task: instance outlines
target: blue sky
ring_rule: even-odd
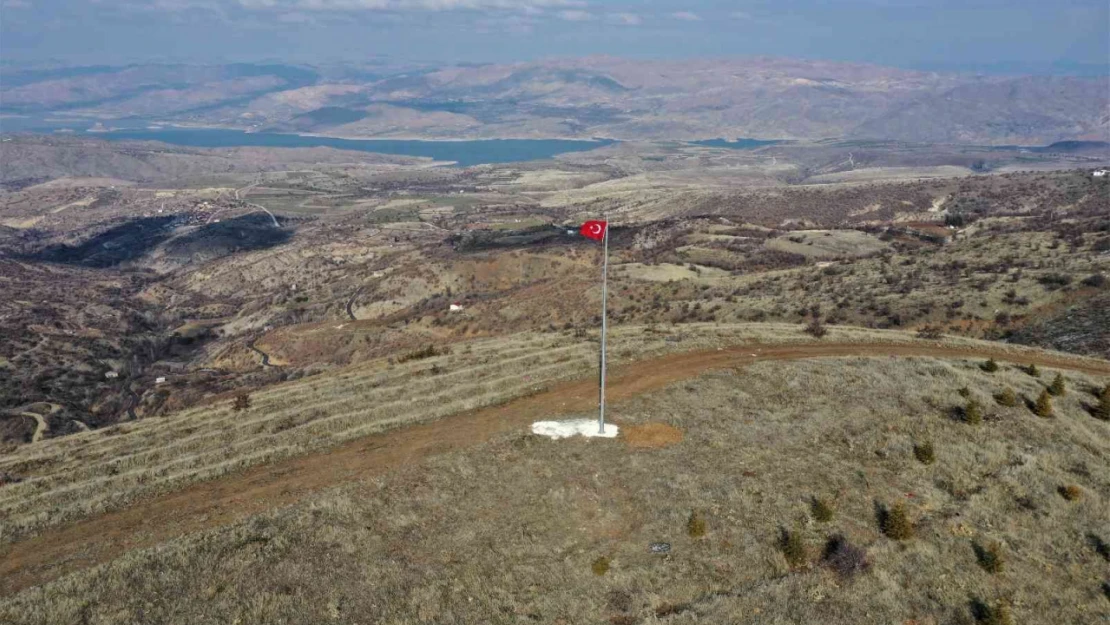
[[[0,0],[0,59],[7,61],[57,59],[84,64],[161,60],[218,61],[281,60],[294,61],[359,60],[382,54],[401,59],[480,62],[499,62],[597,54],[657,58],[765,55],[856,61],[915,68],[990,71],[1060,71],[1087,65],[1085,72],[1104,71],[1110,56],[1110,4],[1105,0],[699,0],[643,0],[639,2],[595,0]]]

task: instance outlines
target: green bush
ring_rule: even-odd
[[[1033,377],[1040,377],[1040,372],[1035,364],[1030,364],[1026,369],[1027,374]]]
[[[1004,601],[1000,601],[993,607],[986,605],[979,601],[975,601],[972,608],[974,618],[979,625],[1013,625],[1013,620],[1010,607],[1008,603]]]
[[[826,522],[831,521],[834,515],[834,509],[830,502],[825,498],[813,497],[811,504],[812,514],[817,522]]]
[[[903,502],[899,501],[889,508],[883,510],[880,521],[880,529],[887,536],[895,540],[907,540],[914,537],[914,530],[913,525],[908,516]]]
[[[799,532],[789,532],[783,528],[780,539],[780,547],[787,562],[791,568],[797,568],[803,566],[807,560],[807,551],[803,541]]]
[[[964,418],[967,423],[973,425],[977,425],[981,423],[983,418],[982,409],[982,405],[977,400],[970,400],[964,408]]]
[[[992,373],[998,371],[999,367],[996,361],[992,358],[991,358],[981,365],[982,370],[986,372]]]
[[[1050,418],[1054,416],[1054,411],[1050,394],[1046,390],[1041,392],[1034,405],[1034,413],[1039,416],[1045,418]]]
[[[977,543],[973,544],[974,549],[978,563],[983,569],[992,574],[996,574],[1002,572],[1004,564],[1004,557],[1002,552],[1001,543],[994,542],[985,547],[982,546]]]
[[[933,443],[930,441],[924,441],[926,442],[914,445],[913,452],[916,459],[923,464],[930,465],[935,462],[935,451]]]
[[[995,395],[995,399],[998,404],[1005,407],[1013,407],[1018,405],[1018,398],[1012,389],[1007,387],[1002,391]]]
[[[598,576],[602,576],[606,574],[610,567],[610,560],[605,556],[601,556],[591,564],[591,568],[594,574]]]
[[[687,532],[690,537],[695,538],[703,537],[706,533],[707,525],[703,517],[695,510],[691,514],[687,523]]]
[[[1110,421],[1110,396],[1104,393],[1095,407],[1093,413],[1096,418],[1106,421]]]

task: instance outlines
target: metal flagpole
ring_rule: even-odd
[[[607,323],[607,277],[608,255],[609,225],[606,219],[604,237],[602,303],[602,318],[600,348],[600,382],[599,413],[599,434],[605,434],[605,398],[606,376],[606,345]]]

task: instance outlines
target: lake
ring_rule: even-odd
[[[126,128],[110,132],[85,132],[69,126],[74,135],[89,136],[107,140],[120,141],[128,140],[157,141],[180,146],[207,148],[252,146],[257,147],[329,147],[338,149],[417,157],[427,157],[440,161],[454,161],[460,166],[516,162],[547,159],[559,154],[590,150],[616,143],[611,140],[513,139],[468,140],[461,141],[367,139],[347,139],[279,133],[249,133],[241,130],[221,129],[164,128],[158,129]],[[8,119],[4,125],[6,131],[19,130],[49,131],[58,129],[60,125],[51,128],[12,128],[14,119]],[[86,128],[90,123],[86,121],[82,123]]]
[[[755,139],[739,138],[734,141],[730,141],[725,139],[717,139],[697,141],[692,142],[693,144],[707,147],[711,147],[735,149],[753,149],[768,145],[783,143],[779,140],[759,140]]]

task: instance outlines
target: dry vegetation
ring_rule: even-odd
[[[658,449],[630,449],[621,440],[551,441],[513,432],[474,448],[436,457],[406,471],[339,487],[294,506],[142,551],[8,598],[0,607],[2,618],[12,623],[107,622],[435,622],[567,622],[678,623],[743,621],[849,623],[875,622],[974,623],[1007,612],[1014,623],[1093,623],[1110,617],[1110,606],[1102,592],[1110,478],[1104,458],[1110,447],[1110,431],[1085,408],[1106,380],[1066,373],[1074,391],[1058,401],[1059,419],[1041,420],[1023,406],[995,409],[974,430],[950,417],[965,401],[957,389],[985,398],[1007,386],[1029,398],[1047,383],[1003,362],[998,372],[986,373],[973,361],[847,359],[754,364],[748,368],[716,372],[619,404],[612,417],[624,425],[662,421],[685,432],[683,441]],[[813,492],[836,493],[836,514],[828,522],[810,522]],[[913,529],[912,538],[883,523],[883,511],[902,510]],[[924,466],[913,457],[916,440],[934,440],[938,462]],[[1062,483],[1081,487],[1085,496],[1070,502],[1056,494]],[[673,544],[668,555],[650,554],[648,545],[661,540]]]

